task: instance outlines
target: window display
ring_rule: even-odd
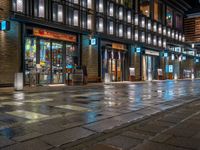
[[[77,65],[78,65],[78,57],[77,46],[74,44],[70,43],[66,44],[63,42],[57,42],[49,40],[40,39],[32,38],[26,38],[25,47],[25,84],[33,85],[40,84],[38,85],[51,84],[60,84],[64,83],[64,79],[66,74],[66,79],[69,72],[72,73],[72,69]],[[64,56],[65,52],[66,50],[66,56]],[[67,74],[64,73],[66,72]]]

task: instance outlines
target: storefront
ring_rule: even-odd
[[[102,54],[102,78],[104,82],[111,82],[124,81],[125,79],[125,68],[126,70],[125,64],[127,49],[126,45],[118,43],[112,43],[103,41],[101,42]]]
[[[159,55],[160,57],[160,53],[156,51],[150,50],[145,49],[144,54],[142,56],[142,79],[145,80],[155,80],[159,79],[159,76],[163,76],[163,70],[159,68],[160,60]]]
[[[79,64],[79,58],[77,42],[77,36],[75,35],[62,33],[44,29],[38,28],[26,27],[25,48],[25,52],[24,56],[25,62],[24,68],[25,80],[25,84],[31,84],[31,82],[36,82],[40,85],[47,84],[62,84],[66,83],[67,77],[68,79],[67,73],[71,71],[75,66]]]

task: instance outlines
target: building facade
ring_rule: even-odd
[[[185,42],[185,37],[183,29],[183,20],[185,16],[184,12],[188,10],[190,6],[183,1],[163,0],[3,0],[0,12],[1,20],[9,22],[10,28],[6,31],[0,31],[1,38],[0,45],[0,65],[0,85],[12,85],[14,81],[14,74],[17,72],[23,72],[24,76],[24,83],[28,85],[34,72],[40,72],[39,80],[40,84],[59,84],[66,83],[72,68],[83,65],[87,66],[89,81],[115,82],[117,81],[156,80],[186,78],[191,78],[195,72],[194,66],[199,58],[196,55],[196,51],[190,45]],[[186,62],[189,61],[190,65]]]

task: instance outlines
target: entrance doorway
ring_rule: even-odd
[[[110,49],[111,50],[105,49],[102,54],[102,76],[105,82],[114,82],[123,81],[124,71],[124,60],[125,54],[123,52],[117,51]]]
[[[143,76],[143,80],[149,80],[149,81],[158,79],[158,63],[159,65],[158,59],[159,61],[158,57],[149,55],[144,55],[142,58],[143,68],[143,72],[142,70]]]

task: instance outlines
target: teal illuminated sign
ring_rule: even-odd
[[[141,48],[139,47],[137,47],[136,50],[137,53],[140,53],[141,52]]]
[[[90,45],[96,45],[97,43],[96,39],[94,38],[93,37],[90,41]]]
[[[3,20],[1,23],[1,30],[4,31],[10,30],[10,22]]]

